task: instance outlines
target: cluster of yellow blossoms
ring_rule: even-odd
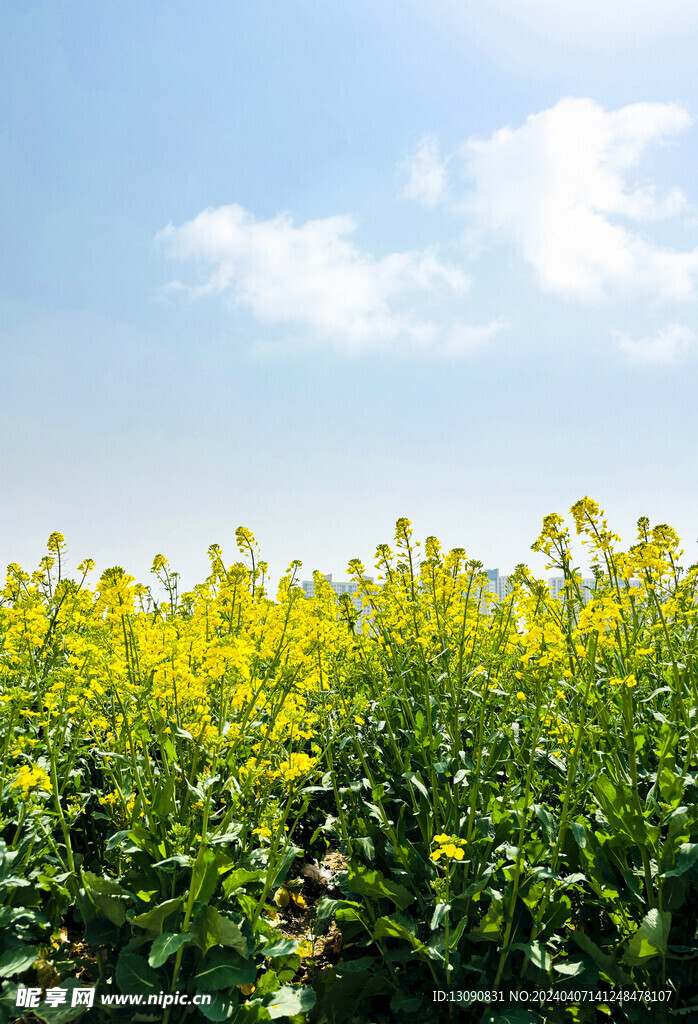
[[[442,858],[446,860],[454,860],[459,861],[464,859],[464,852],[463,848],[466,844],[466,840],[455,836],[451,836],[444,834],[434,836],[434,842],[439,844],[438,848],[432,852],[430,856],[432,860],[437,861]]]
[[[51,787],[50,779],[47,772],[39,766],[30,767],[27,763],[20,766],[16,776],[11,785],[11,789],[19,791],[25,800],[34,793],[50,792]]]
[[[300,563],[291,563],[273,600],[266,592],[266,566],[248,529],[237,530],[242,560],[226,566],[219,546],[209,548],[210,575],[185,594],[163,554],[155,557],[152,572],[162,592],[157,595],[119,567],[106,570],[93,588],[86,583],[94,562],[80,562],[76,579],[64,578],[65,542],[59,533],[49,538],[49,552],[32,575],[12,564],[0,596],[0,701],[11,728],[4,754],[16,792],[48,790],[48,777],[36,760],[45,755],[43,733],[60,725],[64,744],[80,742],[100,751],[110,785],[101,805],[120,819],[148,811],[148,795],[120,777],[119,756],[134,760],[158,738],[168,759],[175,746],[192,745],[185,783],[193,789],[215,764],[224,764],[231,778],[225,799],[254,801],[262,794],[282,795],[327,767],[328,721],[343,721],[349,730],[369,728],[368,704],[383,687],[389,663],[404,660],[438,670],[439,678],[480,700],[499,701],[506,716],[530,715],[542,708],[537,720],[556,750],[568,750],[577,736],[555,704],[566,697],[558,684],[583,676],[590,659],[621,663],[623,669],[605,674],[627,697],[641,682],[644,658],[661,647],[663,626],[670,618],[695,616],[696,569],[678,576],[679,539],[669,527],[638,523],[638,542],[623,553],[595,503],[585,498],[571,509],[575,525],[586,546],[598,584],[590,600],[582,599],[580,574],[571,564],[569,533],[560,516],[548,516],[535,546],[565,578],[565,599],[559,600],[522,565],[515,570],[511,594],[496,602],[482,565],[457,547],[445,554],[434,537],[416,543],[408,520],[398,520],[394,548],[382,543],[376,553],[377,581],[372,580],[359,560],[349,563],[358,596],[338,600],[329,583],[316,572],[314,598],[306,598],[296,579]],[[433,859],[462,857],[462,845],[438,837]],[[253,823],[259,836],[272,826],[260,818]]]

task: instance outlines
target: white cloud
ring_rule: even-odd
[[[447,176],[446,163],[441,160],[437,141],[433,136],[427,135],[421,139],[416,152],[402,164],[402,169],[407,179],[403,188],[404,197],[418,201],[429,207],[433,207],[443,196],[446,188]]]
[[[459,297],[469,290],[469,277],[460,269],[441,262],[434,250],[394,253],[379,259],[361,250],[349,238],[356,226],[350,216],[336,216],[307,221],[297,226],[287,214],[267,220],[258,220],[238,204],[207,209],[180,227],[168,226],[155,239],[173,258],[197,264],[207,277],[202,285],[191,287],[176,282],[166,287],[169,293],[180,292],[192,298],[213,293],[228,293],[238,305],[248,308],[263,324],[294,324],[312,332],[317,339],[344,349],[357,350],[391,344],[447,353],[464,347],[467,331],[471,332],[471,347],[501,325],[462,329],[421,316],[413,310],[414,303],[448,293]]]
[[[475,187],[463,206],[482,236],[506,239],[534,269],[543,290],[578,299],[595,299],[605,295],[635,291],[656,299],[689,299],[695,297],[698,278],[698,250],[681,252],[653,244],[626,222],[644,223],[677,214],[688,205],[679,188],[660,196],[653,185],[631,185],[628,179],[648,144],[679,134],[692,123],[689,114],[679,105],[668,103],[637,103],[609,113],[590,99],[565,99],[541,113],[531,115],[520,128],[503,128],[485,140],[469,139],[460,151]]]
[[[619,349],[629,357],[633,362],[652,366],[672,364],[677,358],[685,353],[694,340],[695,336],[693,331],[686,326],[675,323],[671,323],[660,329],[652,336],[639,339],[632,339],[625,332],[615,331],[614,335]]]

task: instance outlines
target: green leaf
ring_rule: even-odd
[[[541,823],[543,832],[545,839],[548,843],[554,843],[558,830],[558,823],[551,813],[548,808],[540,804],[536,804],[533,809],[536,816]]]
[[[631,985],[631,979],[627,973],[623,972],[613,955],[604,952],[583,932],[575,930],[571,933],[573,939],[583,952],[587,953],[601,970],[617,983],[621,982],[627,985]]]
[[[38,950],[36,946],[22,945],[7,951],[0,957],[0,977],[5,978],[21,973],[31,967],[38,957]]]
[[[264,958],[273,958],[287,956],[295,952],[298,948],[299,944],[298,940],[286,938],[265,945],[259,952]]]
[[[397,938],[407,942],[416,953],[426,960],[431,960],[435,959],[439,961],[443,959],[442,954],[431,947],[426,946],[411,929],[412,925],[409,918],[398,920],[394,917],[384,917],[377,920],[374,927],[374,935],[378,938]]]
[[[441,901],[436,904],[431,920],[430,927],[432,931],[436,930],[441,924],[445,916],[451,909],[451,905]]]
[[[72,993],[74,989],[86,987],[84,983],[71,977],[57,987],[67,991],[66,1002],[55,1007],[42,1004],[33,1010],[34,1014],[46,1024],[66,1024],[81,1017],[87,1013],[94,1013],[85,1004],[79,1004],[73,1008],[72,1004]]]
[[[678,877],[684,874],[692,868],[698,861],[698,843],[683,843],[679,848],[676,858],[675,867],[664,872],[663,876],[667,878]]]
[[[196,987],[206,992],[229,988],[234,985],[244,985],[254,983],[257,973],[257,968],[254,961],[247,960],[234,950],[215,949],[203,959],[193,980]]]
[[[149,965],[154,968],[162,966],[171,955],[184,945],[192,940],[193,936],[186,934],[179,934],[164,932],[153,941],[148,959]]]
[[[347,871],[340,875],[340,887],[345,888],[356,894],[365,896],[390,899],[400,910],[406,909],[416,898],[403,886],[385,878],[383,874],[377,870],[369,869],[355,861],[351,861]]]
[[[400,1019],[403,1014],[414,1014],[423,1004],[423,998],[420,996],[411,996],[407,993],[403,992],[398,992],[392,998],[390,1004],[391,1011]]]
[[[366,956],[351,960],[340,960],[334,967],[334,972],[340,976],[347,974],[365,974],[373,967],[375,968],[379,962],[376,957],[370,956]]]
[[[180,896],[174,899],[167,900],[148,911],[134,917],[132,923],[145,930],[151,932],[158,933],[162,931],[164,920],[181,907],[184,898]]]
[[[290,1016],[311,1010],[315,1003],[315,994],[313,990],[306,986],[284,985],[265,1000],[265,1004],[271,1019],[277,1019],[284,1016]]]
[[[205,954],[215,945],[221,945],[234,948],[244,957],[247,953],[247,940],[235,923],[218,912],[214,907],[207,905],[198,914],[190,930],[197,944]]]
[[[493,900],[475,929],[470,933],[473,938],[488,941],[499,942],[502,936],[504,915],[503,906],[500,900]]]
[[[17,1013],[16,1006],[16,999],[18,990],[18,986],[12,982],[5,982],[2,987],[2,991],[0,994],[0,1024],[10,1024],[11,1021],[16,1020]]]
[[[573,822],[571,824],[571,829],[576,842],[580,849],[585,849],[587,844],[586,829],[583,823]]]
[[[208,847],[200,858],[197,858],[192,874],[192,887],[194,891],[194,899],[206,904],[213,895],[218,887],[220,876],[232,868],[233,862],[229,856],[222,851],[215,852]]]
[[[99,894],[95,894],[91,896],[93,903],[102,916],[118,927],[124,924],[126,919],[126,909],[123,901],[113,896]]]
[[[33,908],[7,906],[0,908],[0,930],[6,928],[11,924],[20,928],[25,927],[30,923],[36,924],[42,927],[46,927],[50,924],[45,916]]]
[[[552,961],[550,955],[540,941],[537,940],[529,943],[519,943],[511,945],[511,949],[517,949],[522,950],[525,954],[527,959],[536,967],[547,972],[551,969]]]
[[[119,928],[111,921],[101,915],[97,915],[87,921],[83,936],[86,943],[93,946],[113,945],[114,946],[118,945],[119,935]]]
[[[639,966],[649,959],[658,955],[665,956],[672,916],[669,911],[660,911],[654,908],[645,915],[640,926],[631,939],[623,958],[624,962],[632,966]]]
[[[146,960],[138,954],[130,952],[121,952],[118,959],[115,974],[117,984],[122,993],[131,993],[147,995],[161,990],[161,981],[159,977]]]
[[[408,781],[424,796],[428,803],[430,803],[429,791],[427,789],[419,774],[413,771],[409,771],[404,773],[403,777]]]
[[[285,879],[291,866],[295,857],[303,852],[300,848],[292,844],[288,844],[282,852],[277,868],[272,887],[274,889],[278,888]]]
[[[553,965],[554,970],[566,977],[575,977],[580,974],[585,970],[585,965],[583,961],[573,961],[567,960]]]
[[[327,930],[331,921],[335,916],[338,910],[348,908],[357,911],[361,909],[361,904],[355,902],[343,900],[335,900],[327,896],[323,896],[320,901],[316,909],[315,920],[313,927],[313,933],[316,935],[324,934]]]
[[[215,991],[212,995],[211,1003],[203,1003],[199,1005],[198,1010],[206,1019],[215,1022],[222,1022],[231,1019],[233,1005],[237,1005],[238,1000],[233,996],[223,995]]]
[[[599,803],[607,819],[614,829],[631,838],[633,842],[639,846],[647,845],[648,840],[648,833],[644,818],[638,815],[633,804],[632,790],[626,785],[613,783],[610,778],[604,775],[599,775],[593,783],[593,789]]]
[[[130,835],[130,830],[121,830],[111,836],[106,843],[106,848],[109,852],[116,847],[122,845]]]
[[[368,836],[361,836],[353,838],[353,843],[361,850],[366,860],[371,861],[375,858],[375,846],[373,840]]]
[[[192,859],[189,855],[181,854],[176,854],[158,861],[153,864],[153,868],[163,868],[170,865],[175,865],[182,868],[189,868],[192,863]]]
[[[151,810],[157,816],[167,818],[175,810],[173,796],[174,798],[174,779],[170,777],[163,782],[157,789],[152,802]]]
[[[230,873],[225,879],[223,883],[223,894],[226,897],[242,889],[249,884],[262,882],[265,876],[265,872],[261,871],[252,871],[242,868],[238,868]]]
[[[122,896],[127,895],[127,891],[118,883],[111,879],[105,878],[88,871],[82,871],[82,877],[83,885],[90,896],[98,895],[115,896]]]

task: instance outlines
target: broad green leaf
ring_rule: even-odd
[[[210,993],[212,998],[210,1003],[201,1003],[198,1007],[198,1011],[206,1019],[213,1022],[222,1022],[231,1019],[232,1008],[239,1003],[235,995],[224,995],[219,992]]]
[[[215,991],[237,985],[245,985],[254,983],[257,972],[257,968],[254,961],[246,960],[235,950],[214,949],[200,963],[196,974],[193,979],[195,986],[203,991]]]
[[[451,905],[441,901],[436,904],[431,920],[430,927],[432,931],[436,930],[441,924],[445,916],[451,909]]]
[[[399,992],[391,999],[390,1006],[392,1013],[396,1015],[398,1019],[401,1019],[403,1014],[414,1014],[423,1004],[423,999],[421,996],[410,995],[406,992]]]
[[[545,839],[548,843],[554,843],[558,830],[558,823],[551,813],[548,808],[540,804],[536,804],[533,809],[536,816],[541,823],[543,832]]]
[[[136,953],[130,952],[122,952],[118,959],[115,974],[117,984],[122,993],[132,993],[145,995],[160,991],[162,987],[161,979],[145,959]]]
[[[398,938],[407,941],[413,948],[422,950],[426,949],[424,944],[406,924],[391,917],[382,917],[377,920],[374,927],[374,935],[378,938]]]
[[[273,941],[265,946],[259,951],[262,956],[266,958],[272,958],[286,956],[294,952],[298,949],[299,943],[297,939],[283,938],[277,941]]]
[[[292,844],[288,844],[284,849],[276,866],[276,873],[272,885],[273,890],[278,888],[286,878],[295,857],[304,852],[299,848]]]
[[[190,930],[195,941],[205,954],[215,945],[229,946],[237,950],[242,956],[246,956],[247,950],[247,940],[234,922],[220,914],[214,907],[208,905],[199,912]]]
[[[504,914],[502,902],[494,899],[474,930],[470,934],[473,938],[488,941],[499,942],[502,935]]]
[[[119,927],[125,923],[126,917],[126,908],[122,900],[112,896],[97,893],[92,895],[92,900],[100,914],[114,924]]]
[[[163,965],[169,957],[181,947],[192,940],[193,936],[186,934],[179,934],[164,932],[153,941],[148,959],[149,966],[157,968]]]
[[[194,899],[206,904],[216,891],[221,875],[234,867],[232,859],[222,851],[215,851],[209,848],[204,851],[202,858],[197,858],[192,875],[192,886],[195,895]]]
[[[666,955],[669,932],[671,924],[671,913],[653,908],[645,916],[640,926],[631,939],[623,958],[624,962],[632,966],[638,966],[653,957]]]
[[[53,1008],[43,1003],[32,1011],[44,1024],[62,1024],[82,1018],[86,1013],[88,1022],[93,1012],[90,1008],[83,1004],[72,1006],[72,993],[74,989],[85,987],[84,983],[74,978],[70,978],[55,987],[66,990],[66,1002]]]
[[[223,893],[226,897],[252,883],[259,883],[263,881],[266,873],[262,871],[252,871],[245,869],[239,868],[232,871],[223,881]]]
[[[527,959],[536,967],[547,972],[551,969],[552,961],[550,955],[540,941],[537,940],[529,943],[518,943],[511,946],[512,949],[522,950],[525,954]]]
[[[10,1024],[11,1021],[15,1021],[17,1017],[16,1003],[18,988],[17,984],[10,982],[5,982],[0,993],[0,1024]]]
[[[585,965],[583,961],[575,961],[567,960],[553,965],[554,970],[566,977],[575,977],[580,974],[585,970]]]
[[[401,911],[414,902],[415,897],[402,885],[386,878],[382,873],[376,870],[369,869],[353,860],[344,874],[345,887],[354,893],[365,896],[390,899]]]
[[[610,778],[604,775],[600,775],[595,780],[592,787],[604,814],[613,828],[629,837],[638,845],[646,845],[648,841],[648,832],[644,819],[638,815],[633,803],[632,790],[628,786],[620,784],[614,784]]]
[[[676,857],[675,867],[663,873],[664,877],[668,878],[681,876],[695,866],[698,861],[698,843],[682,843]]]
[[[0,957],[0,978],[7,978],[21,973],[29,968],[37,960],[39,953],[36,946],[22,945],[7,951]]]
[[[164,780],[157,790],[153,799],[151,810],[156,816],[167,818],[175,811],[174,798],[174,779],[170,778]]]
[[[361,910],[361,905],[355,902],[342,900],[335,900],[327,896],[323,896],[320,901],[316,909],[315,919],[313,927],[313,934],[318,935],[323,934],[327,929],[331,921],[335,916],[338,910],[345,908],[350,908],[356,910]]]
[[[118,883],[111,879],[104,878],[88,871],[83,871],[81,876],[85,887],[89,895],[123,896],[127,895],[127,891]]]
[[[303,1013],[311,1009],[315,1003],[315,992],[307,986],[284,985],[264,1001],[271,1019]]]
[[[177,898],[165,901],[157,906],[146,912],[134,917],[132,923],[147,931],[158,933],[162,931],[164,921],[182,906],[183,897],[177,897]]]

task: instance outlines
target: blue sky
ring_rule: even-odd
[[[570,0],[563,10],[552,0],[399,0],[212,2],[32,2],[3,5],[0,144],[0,256],[1,446],[0,560],[35,564],[52,529],[65,533],[73,563],[88,555],[145,577],[154,553],[163,551],[189,584],[205,575],[207,545],[219,542],[234,560],[234,527],[250,526],[277,576],[293,557],[341,577],[351,556],[369,561],[400,515],[410,517],[419,536],[433,535],[504,571],[523,559],[543,571],[529,550],[543,516],[590,494],[629,540],[639,514],[676,526],[685,541],[686,561],[697,561],[696,380],[698,273],[698,82],[694,72],[698,13],[688,0]]]

